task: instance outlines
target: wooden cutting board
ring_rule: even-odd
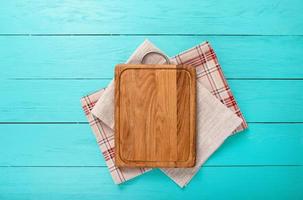
[[[190,66],[178,65],[144,65],[122,64],[115,67],[115,156],[115,164],[120,167],[193,167],[195,163],[195,150],[196,96],[196,69]]]

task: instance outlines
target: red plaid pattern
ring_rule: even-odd
[[[224,76],[216,55],[214,51],[210,45],[208,41],[199,45],[177,55],[171,59],[172,62],[178,64],[185,64],[190,65],[196,67],[197,79],[202,85],[206,88],[218,99],[229,108],[243,120],[243,123],[236,129],[234,133],[244,130],[248,127],[246,122],[240,110],[230,89]]]
[[[114,134],[113,130],[108,127],[97,118],[92,115],[90,111],[92,110],[95,104],[100,97],[104,91],[104,89],[87,96],[83,97],[81,100],[82,107],[92,129],[95,136],[100,149],[104,157],[106,164],[115,183],[118,184],[122,183],[126,181],[144,173],[151,169],[145,168],[119,168],[115,167],[114,162]]]
[[[196,67],[197,76],[197,80],[218,99],[229,108],[243,120],[242,124],[233,132],[235,133],[241,131],[248,127],[242,115],[224,76],[215,53],[208,42],[206,42],[199,45],[179,54],[171,59],[171,63],[182,64],[187,64]],[[95,135],[100,148],[106,163],[115,182],[118,184],[142,174],[152,169],[142,168],[122,168],[120,169],[114,166],[114,133],[112,129],[97,118],[92,115],[91,111],[96,103],[102,95],[104,89],[81,99],[82,106]],[[177,177],[179,179],[174,178],[168,174],[173,179],[182,187],[190,181],[190,180],[201,166],[196,166],[189,175],[185,174]],[[140,47],[142,51],[152,47],[157,48],[147,41],[145,41],[143,45]],[[131,61],[136,62],[138,58],[136,57]],[[105,106],[112,106],[111,103]],[[113,88],[113,85],[108,86]],[[163,169],[161,170],[165,171],[167,170]]]

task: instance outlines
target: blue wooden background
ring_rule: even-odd
[[[214,0],[210,1],[194,0],[181,1],[175,0],[160,1],[150,0],[91,0],[87,1],[65,0],[40,1],[30,0],[0,0],[0,7],[0,170],[0,199],[134,199],[268,199],[303,199],[303,10],[303,0],[256,0],[252,1],[230,0]],[[148,38],[169,55],[173,55],[205,40],[210,41],[216,51],[224,72],[242,111],[249,124],[250,130],[229,138],[223,146],[213,155],[185,189],[181,189],[159,171],[155,170],[120,186],[114,185],[79,103],[80,97],[107,85],[113,76],[113,68],[116,63],[123,63],[145,38]]]

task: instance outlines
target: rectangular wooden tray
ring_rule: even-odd
[[[178,65],[144,65],[122,64],[116,66],[115,71],[115,164],[120,167],[193,167],[195,163],[196,107],[196,69],[190,66]]]

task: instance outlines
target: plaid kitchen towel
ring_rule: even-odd
[[[205,42],[188,50],[177,55],[171,58],[170,61],[175,64],[185,64],[190,65],[196,67],[197,79],[202,85],[210,91],[213,95],[230,109],[236,114],[243,120],[241,124],[234,132],[236,133],[245,129],[248,127],[246,122],[239,108],[223,74],[222,70],[218,62],[218,60],[214,51],[208,42]],[[104,93],[105,98],[100,98],[96,105],[92,111],[93,115],[100,119],[103,122],[113,129],[114,127],[114,81],[111,82],[105,90]],[[147,40],[145,40],[136,50],[126,63],[133,64],[137,64],[141,63],[141,59],[146,52],[152,51],[156,51],[162,53],[160,50]],[[163,63],[166,61],[164,59],[156,55],[151,55],[146,59],[146,63]]]
[[[162,168],[161,170],[166,174],[181,187],[183,187],[189,183],[189,182],[198,171],[206,160],[218,149],[228,136],[242,123],[242,119],[236,115],[229,109],[217,99],[197,80],[197,112],[196,110],[197,117],[196,132],[197,136],[196,137],[197,141],[196,146],[196,165],[192,168]]]
[[[107,88],[86,96],[81,99],[82,107],[92,129],[95,136],[100,149],[104,157],[106,164],[115,183],[118,184],[122,183],[144,173],[152,169],[146,168],[117,168],[114,164],[114,133],[113,128],[114,124],[111,121],[115,120],[113,118],[114,107],[110,104],[114,101],[113,96],[109,95],[114,91],[113,83],[111,83],[112,86],[107,87]],[[133,55],[128,62],[140,62],[136,61],[137,55],[143,56],[143,53],[149,50],[161,51],[155,47],[149,45],[148,41],[144,46],[144,44],[139,48],[135,51]],[[97,110],[101,109],[102,112],[108,117],[99,119],[92,114],[92,109],[96,107],[96,103],[99,99],[99,106]],[[155,58],[154,62],[160,62],[159,58]],[[105,105],[111,105],[106,108],[101,108]]]
[[[201,85],[197,83],[197,95],[203,97],[204,101],[198,103],[199,108],[208,107],[210,111],[216,111],[216,107],[221,108],[215,112],[210,112],[203,120],[203,115],[199,115],[198,120],[202,119],[201,121],[212,122],[208,127],[206,122],[197,128],[199,129],[197,132],[199,140],[197,141],[198,145],[197,148],[200,153],[197,154],[197,165],[189,170],[177,169],[163,169],[163,171],[171,177],[176,183],[182,187],[188,183],[188,182],[198,170],[205,161],[222,143],[233,131],[237,126],[239,131],[240,130],[247,127],[245,121],[238,118],[228,109],[224,106],[213,96]],[[94,107],[93,112],[103,122],[113,129],[114,124],[114,120],[113,116],[114,110],[113,102],[114,86],[112,82],[105,90],[102,96]],[[146,40],[135,52],[128,61],[128,63],[140,63],[143,54],[151,50],[161,51]],[[213,93],[222,98],[225,90],[229,91],[226,93],[232,95],[227,85],[224,90],[219,88],[217,92]],[[232,104],[228,104],[238,115],[242,116],[235,102],[230,103]],[[161,63],[161,57],[149,56],[151,63]],[[208,73],[203,73],[197,68],[198,81],[203,83],[202,78]],[[208,66],[211,73],[216,72],[210,66],[211,62]],[[177,56],[171,60],[175,63],[178,63]],[[222,74],[221,70],[219,65],[215,68]],[[207,104],[206,98],[207,94],[210,100]],[[223,76],[221,82],[226,83],[226,82]],[[204,67],[202,62],[201,66],[195,66],[198,67]],[[217,104],[212,104],[212,102],[217,102]],[[227,102],[221,100],[222,103]],[[184,54],[188,53],[188,51],[183,53]],[[221,84],[216,84],[217,86]]]
[[[223,72],[219,63],[216,55],[213,49],[207,41],[203,43],[194,47],[171,58],[171,62],[178,64],[185,64],[190,65],[196,67],[197,79],[203,86],[207,89],[219,100],[229,108],[243,120],[240,126],[236,129],[234,133],[244,130],[248,127],[246,122],[239,108],[223,74]]]
[[[87,96],[83,97],[81,100],[82,107],[92,129],[95,136],[100,149],[104,157],[106,164],[115,183],[119,184],[133,178],[146,172],[150,170],[146,168],[117,168],[114,164],[114,133],[112,129],[107,126],[98,119],[91,114],[91,111],[97,101],[102,95],[104,89]]]

